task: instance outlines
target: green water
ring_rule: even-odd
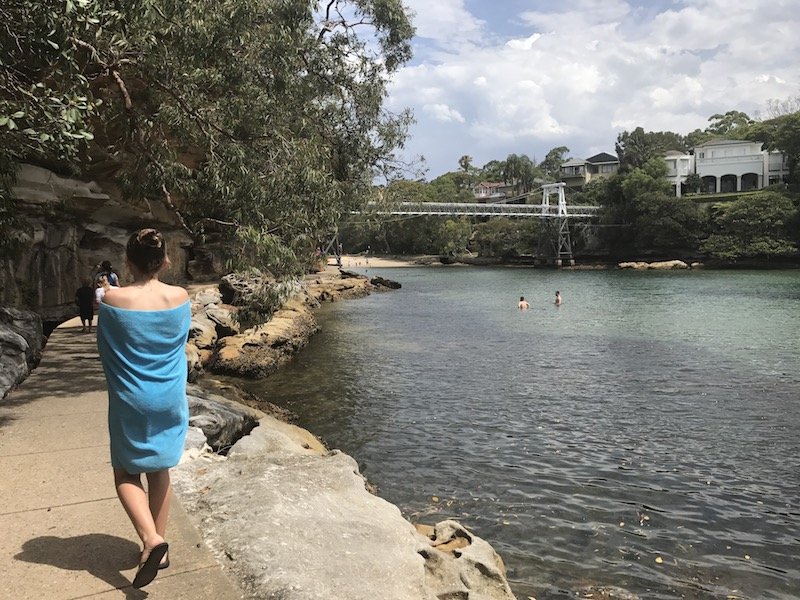
[[[679,272],[555,271],[501,268],[416,268],[369,270],[403,283],[403,290],[330,305],[320,312],[321,332],[289,367],[255,387],[301,416],[301,424],[356,458],[381,495],[399,506],[409,519],[430,523],[455,517],[490,542],[505,560],[511,585],[519,598],[568,598],[585,586],[619,587],[644,598],[800,598],[800,437],[800,272]],[[525,313],[515,309],[518,296],[525,295],[533,308]],[[551,305],[556,288],[565,299],[561,307]]]

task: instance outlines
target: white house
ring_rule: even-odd
[[[672,151],[665,153],[668,171],[668,177],[678,198],[685,192],[685,182],[687,174],[696,173],[701,177],[701,192],[708,193],[736,192],[754,190],[785,181],[789,174],[787,157],[779,152],[762,150],[762,143],[744,140],[714,140],[695,147],[693,155]]]
[[[668,151],[665,155],[665,160],[667,164],[667,177],[671,184],[676,197],[681,197],[684,192],[686,177],[693,172],[694,164],[692,155],[677,151]]]
[[[706,193],[734,192],[759,189],[785,180],[788,175],[788,161],[782,153],[764,151],[760,142],[741,140],[717,140],[704,143],[694,149],[694,170],[702,178],[701,190]]]

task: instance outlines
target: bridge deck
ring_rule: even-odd
[[[398,215],[415,216],[430,215],[453,216],[498,216],[532,218],[555,218],[559,217],[580,218],[592,218],[597,216],[600,209],[598,206],[577,206],[561,207],[557,204],[517,204],[495,203],[490,204],[478,203],[406,202],[402,202],[394,204],[386,205],[374,203],[368,203],[366,209],[358,212],[380,215]]]

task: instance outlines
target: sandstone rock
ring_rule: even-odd
[[[249,597],[301,600],[332,598],[339,600],[374,600],[381,597],[396,600],[428,600],[466,598],[474,600],[512,600],[500,561],[487,544],[456,523],[446,522],[436,526],[432,540],[416,532],[396,507],[369,493],[353,458],[338,452],[324,453],[320,445],[309,447],[313,437],[299,428],[264,417],[257,428],[234,445],[225,461],[184,462],[175,469],[173,480],[176,492],[220,561],[244,584]]]
[[[8,391],[25,379],[31,370],[38,363],[45,340],[42,329],[42,323],[40,318],[36,313],[5,307],[0,307],[0,398],[5,397]]]
[[[221,338],[240,333],[240,327],[232,312],[222,307],[209,308],[205,311],[206,317],[215,324],[218,338]]]
[[[635,261],[633,262],[622,262],[617,265],[619,269],[630,269],[642,270],[650,268],[648,262]]]
[[[668,261],[653,262],[649,264],[649,269],[662,270],[677,270],[688,269],[689,265],[683,261],[679,260],[672,260]]]
[[[457,522],[450,520],[438,523],[434,528],[434,536],[429,538],[431,548],[422,552],[422,556],[426,559],[426,585],[433,590],[437,598],[478,598],[488,600],[505,600],[515,598],[506,579],[505,568],[501,558],[486,541],[474,535]]]
[[[216,323],[201,313],[192,317],[189,332],[189,341],[199,349],[208,349],[213,348],[218,338]]]
[[[705,267],[705,265],[701,262],[692,262],[690,266],[691,269],[701,269]]]
[[[369,280],[373,286],[386,288],[389,289],[401,289],[402,285],[398,282],[384,278],[379,276],[376,276]]]
[[[187,396],[189,404],[190,425],[201,429],[209,446],[216,452],[225,451],[234,445],[238,440],[247,435],[258,425],[258,419],[265,415],[255,410],[228,400],[223,397],[207,392],[196,386],[187,386]]]
[[[187,363],[187,379],[190,383],[196,381],[203,372],[203,365],[199,355],[199,351],[195,345],[191,343],[187,343],[184,347]]]
[[[104,260],[110,260],[119,272],[123,283],[129,280],[124,258],[125,246],[131,233],[140,227],[150,224],[159,227],[165,234],[171,264],[161,275],[166,282],[182,281],[186,270],[186,253],[182,246],[192,243],[190,237],[170,221],[163,221],[145,205],[136,206],[123,202],[118,195],[96,183],[60,177],[46,169],[24,164],[19,167],[12,192],[18,203],[17,210],[27,224],[15,234],[21,245],[20,254],[14,259],[0,260],[0,304],[29,307],[41,316],[43,321],[57,323],[77,315],[74,295],[82,279],[93,276],[96,266]],[[69,207],[68,213],[62,209],[63,204]]]
[[[305,345],[318,328],[310,309],[302,304],[289,304],[288,307],[277,311],[270,322],[248,329],[237,335],[230,336],[219,341],[208,367],[215,372],[253,378],[260,378],[269,375],[280,365],[290,360],[297,350]]]
[[[211,304],[217,305],[222,303],[222,295],[218,287],[209,287],[196,293],[193,299],[193,303],[199,307],[205,307]]]

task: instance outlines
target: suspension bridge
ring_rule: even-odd
[[[454,216],[532,218],[543,219],[547,226],[555,265],[574,264],[569,226],[569,220],[589,220],[598,217],[600,206],[567,206],[565,194],[565,183],[545,184],[533,191],[516,197],[490,203],[424,202],[402,202],[392,203],[368,202],[364,209],[354,214],[384,216]],[[540,189],[542,193],[540,204],[530,203]],[[338,248],[338,236],[328,246],[328,250]]]

